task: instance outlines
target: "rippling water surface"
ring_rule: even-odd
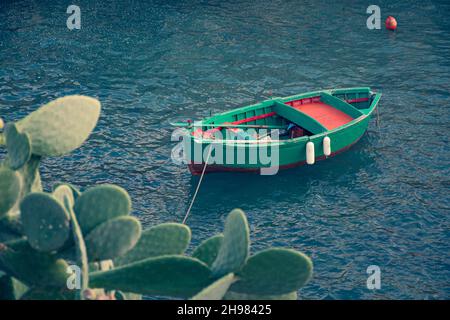
[[[289,170],[271,177],[248,174],[218,174],[206,176],[188,222],[193,231],[193,244],[220,231],[227,213],[238,206],[246,210],[251,226],[252,251],[273,245],[296,248],[311,256],[315,265],[315,278],[299,293],[303,299],[413,298],[424,299],[450,299],[449,215],[450,25],[448,3],[427,0],[393,4],[379,0],[383,22],[387,15],[394,15],[400,24],[397,32],[366,29],[368,3],[364,1],[244,1],[118,1],[101,3],[80,0],[82,30],[69,31],[66,27],[66,1],[2,1],[0,5],[0,116],[8,121],[15,120],[56,97],[75,93],[96,96],[101,100],[103,108],[99,125],[87,143],[71,155],[45,160],[42,171],[47,190],[56,181],[65,180],[83,188],[100,183],[116,183],[126,188],[132,196],[135,214],[147,226],[168,221],[181,221],[199,180],[191,177],[186,168],[172,164],[169,120],[190,118],[195,119],[265,99],[270,91],[279,96],[332,87],[369,86],[383,93],[380,109],[381,124],[377,128],[374,120],[358,144],[345,153],[316,165]],[[381,267],[382,290],[371,291],[366,288],[366,268],[373,263]]]

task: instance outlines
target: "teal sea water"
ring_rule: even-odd
[[[450,6],[444,1],[377,2],[381,9],[382,21],[390,14],[397,18],[399,27],[396,32],[366,29],[368,1],[123,1],[103,2],[81,0],[76,3],[81,9],[81,30],[69,31],[66,26],[68,1],[0,1],[0,116],[7,121],[15,120],[56,97],[71,94],[83,94],[98,97],[103,106],[100,122],[89,141],[71,155],[45,160],[42,170],[46,189],[62,179],[84,188],[98,183],[116,183],[127,189],[133,199],[134,213],[147,226],[169,221],[181,221],[193,195],[198,179],[192,177],[186,168],[172,163],[169,120],[200,117],[263,100],[272,91],[274,95],[281,96],[324,88],[359,86],[369,86],[383,93],[380,109],[380,127],[373,120],[363,138],[347,152],[323,162],[282,172],[275,176],[262,176],[251,174],[216,174],[206,176],[188,222],[192,230],[194,244],[222,230],[226,214],[235,207],[245,209],[251,226],[252,249],[257,250],[270,246],[292,247],[310,255],[315,265],[314,279],[299,292],[302,299],[450,299],[449,167],[450,73]],[[366,289],[366,267],[377,264],[381,269],[382,289],[374,291]]]

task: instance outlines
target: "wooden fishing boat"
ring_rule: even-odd
[[[305,164],[311,164],[335,155],[347,149],[357,142],[366,131],[370,119],[381,97],[381,93],[375,93],[366,87],[316,91],[287,97],[277,97],[252,105],[236,109],[215,115],[198,122],[177,123],[172,125],[187,127],[187,132],[183,142],[184,157],[192,174],[199,174],[203,172],[228,171],[257,171],[274,166],[267,159],[277,153],[278,168],[283,169]],[[229,132],[236,134],[231,139]],[[246,133],[251,130],[251,134]]]

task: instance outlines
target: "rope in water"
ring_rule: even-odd
[[[191,210],[194,203],[202,182],[208,163],[211,153],[212,149],[212,145],[209,145],[209,149],[208,153],[202,172],[196,189],[193,197],[190,204],[182,223],[183,224],[185,224],[187,220]]]

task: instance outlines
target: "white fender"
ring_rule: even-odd
[[[308,142],[306,145],[306,162],[311,165],[315,163],[315,155],[314,146],[313,142]]]
[[[325,156],[330,156],[331,154],[331,141],[329,137],[327,135],[323,140],[323,152]]]

